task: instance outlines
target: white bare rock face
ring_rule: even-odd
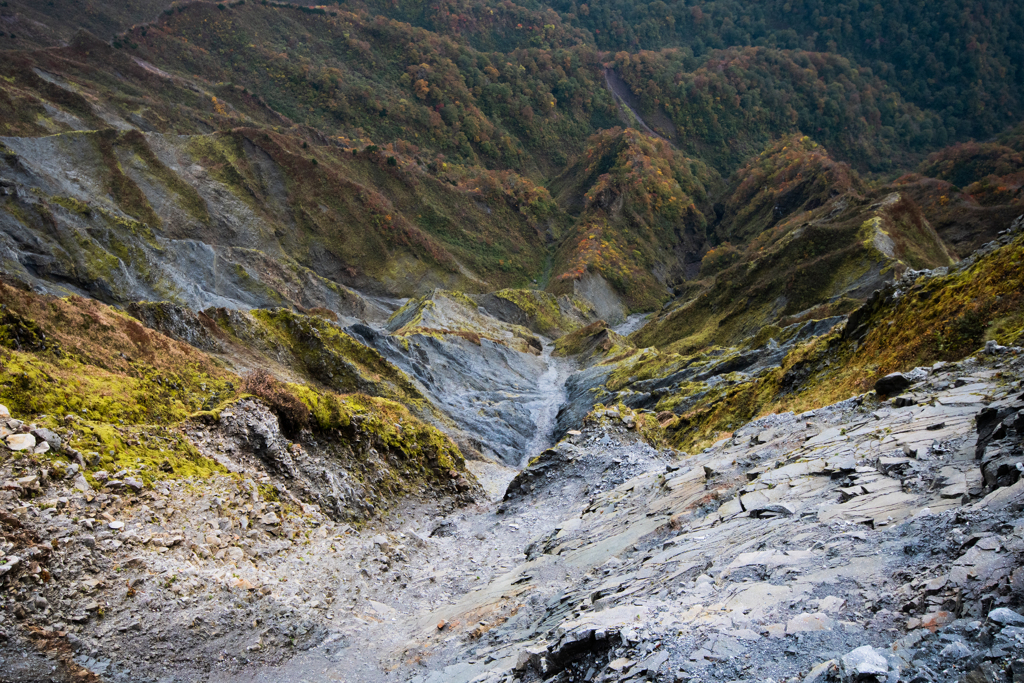
[[[884,656],[870,646],[862,646],[850,652],[842,657],[843,667],[847,673],[856,677],[869,675],[884,674],[888,672],[888,663]]]

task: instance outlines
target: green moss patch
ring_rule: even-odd
[[[824,406],[870,390],[878,378],[890,373],[930,365],[938,361],[958,361],[976,352],[991,338],[1002,344],[1020,343],[1024,327],[1024,236],[1018,236],[1013,242],[985,256],[971,266],[944,276],[920,280],[895,301],[877,297],[855,313],[848,325],[866,330],[858,340],[840,330],[798,346],[786,356],[780,367],[751,380],[716,390],[701,398],[700,404],[668,424],[670,442],[686,450],[700,449],[751,419],[773,412],[799,412]],[[680,403],[685,390],[659,403],[659,409],[670,409],[671,400]]]

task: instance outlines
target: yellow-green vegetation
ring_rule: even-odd
[[[445,291],[445,296],[462,304],[471,310],[473,310],[477,307],[478,303],[462,291],[454,290]]]
[[[651,347],[633,350],[629,355],[622,354],[615,360],[617,367],[608,378],[606,385],[609,390],[616,391],[635,381],[667,376],[686,368],[697,368],[714,363],[720,363],[727,360],[731,355],[735,355],[735,350],[714,347],[697,354],[684,355],[671,352],[663,352]]]
[[[287,385],[309,409],[313,424],[322,432],[337,430],[367,433],[384,445],[405,455],[409,463],[413,463],[425,472],[427,466],[446,471],[464,469],[465,462],[457,446],[443,433],[415,417],[404,405],[392,400],[360,394],[339,395],[332,392],[319,392],[302,385]]]
[[[248,315],[216,311],[214,319],[220,329],[249,349],[264,350],[268,356],[309,380],[342,393],[360,392],[378,395],[401,401],[418,409],[426,409],[426,402],[408,377],[374,350],[357,342],[337,326],[323,317],[302,315],[286,309],[252,310]]]
[[[73,197],[52,196],[51,201],[83,217],[90,217],[92,214],[92,209],[89,204]]]
[[[406,339],[416,335],[432,336],[440,340],[450,336],[457,336],[478,345],[483,338],[522,352],[539,353],[542,349],[542,343],[528,329],[520,325],[501,322],[494,318],[478,312],[476,302],[463,293],[443,290],[435,290],[421,298],[411,300],[393,314],[388,322],[388,328],[393,335]]]
[[[611,330],[603,320],[598,320],[557,339],[554,344],[555,348],[553,355],[558,357],[579,356],[593,357],[597,356],[612,357],[622,353],[628,354],[636,351],[624,337]]]
[[[91,469],[137,468],[145,481],[170,476],[205,476],[224,469],[199,455],[174,429],[180,422],[199,410],[212,407],[235,392],[236,378],[203,353],[142,327],[137,321],[95,301],[78,298],[61,299],[41,297],[0,284],[0,400],[19,418],[62,432],[70,446],[85,454]]]
[[[873,300],[852,315],[847,328],[867,330],[861,341],[839,331],[800,345],[787,355],[780,368],[767,372],[756,379],[714,391],[701,399],[700,405],[680,416],[668,427],[673,445],[688,450],[699,449],[749,420],[768,413],[789,411],[800,412],[826,405],[870,390],[876,380],[884,375],[939,361],[957,361],[977,351],[991,338],[1001,344],[1021,344],[1024,333],[1024,236],[1018,236],[1012,243],[979,259],[972,266],[945,276],[920,280],[894,302],[882,297]]]
[[[710,271],[714,276],[690,285],[678,304],[661,312],[631,339],[639,346],[655,346],[687,355],[717,345],[733,345],[757,333],[767,325],[785,325],[804,320],[848,314],[858,306],[865,282],[883,283],[909,268],[949,266],[954,259],[911,201],[892,193],[871,198],[859,198],[853,195],[838,197],[813,211],[796,213],[759,234],[745,247],[741,258],[731,260],[719,271],[717,259]]]
[[[577,297],[558,297],[542,290],[510,289],[495,291],[494,296],[515,306],[525,319],[523,324],[538,333],[553,338],[557,338],[580,329],[594,316],[593,308],[589,303]]]
[[[153,425],[133,425],[123,426],[83,419],[64,423],[65,433],[70,434],[72,446],[81,452],[89,465],[84,474],[91,484],[98,484],[92,475],[97,470],[101,469],[113,474],[122,469],[134,470],[146,485],[162,479],[179,478],[205,478],[217,473],[226,474],[227,470],[220,464],[201,455],[187,438],[172,428],[163,430]],[[50,419],[42,418],[40,423],[46,426],[59,426],[47,424]]]

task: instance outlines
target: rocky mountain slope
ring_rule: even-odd
[[[642,418],[623,407],[598,410],[555,448],[544,452],[512,480],[500,506],[481,495],[468,509],[416,491],[366,531],[342,523],[322,496],[394,461],[370,430],[357,426],[354,444],[368,437],[352,471],[323,469],[333,446],[320,437],[286,440],[273,413],[249,397],[183,424],[180,434],[214,470],[200,477],[149,473],[139,466],[100,472],[77,447],[80,417],[48,432],[8,419],[9,446],[21,449],[20,434],[41,445],[5,457],[5,661],[8,680],[35,680],[47,676],[128,680],[231,680],[235,673],[265,681],[326,675],[367,680],[555,680],[694,679],[813,680],[880,672],[894,680],[951,680],[969,671],[975,680],[998,680],[1024,646],[1017,638],[1020,551],[1019,414],[1024,398],[1019,351],[990,344],[990,353],[885,379],[897,397],[871,394],[803,414],[783,413],[761,418],[695,456],[654,448],[645,439]],[[337,492],[336,510],[359,511],[360,501]]]
[[[0,681],[392,681],[494,683],[499,681],[1014,682],[1024,679],[1024,355],[1024,211],[1021,207],[1024,137],[1012,110],[1019,97],[1019,8],[988,0],[957,20],[944,5],[945,35],[923,18],[886,60],[879,35],[877,13],[848,25],[849,4],[786,3],[789,29],[764,23],[762,9],[716,0],[676,8],[503,2],[306,4],[252,1],[38,3],[4,0],[0,19]],[[941,79],[973,94],[973,109],[935,91]],[[898,0],[892,16],[917,16]],[[999,20],[982,41],[977,26]]]

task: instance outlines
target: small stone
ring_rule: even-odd
[[[1006,351],[1006,347],[998,344],[995,340],[990,340],[986,342],[983,353],[990,355],[995,355],[1003,353]]]
[[[233,586],[240,589],[245,590],[251,591],[256,589],[256,586],[249,581],[243,578],[241,578],[234,582]]]
[[[833,596],[827,596],[819,601],[818,609],[822,612],[829,613],[836,613],[842,610],[846,603],[845,599]]]
[[[115,530],[119,530],[124,528],[125,524],[123,521],[113,521],[108,523],[108,528]]]
[[[883,655],[870,646],[866,645],[855,649],[842,657],[842,664],[847,673],[857,677],[888,673],[888,663]]]
[[[940,656],[955,660],[965,659],[973,654],[972,650],[962,642],[958,641],[954,641],[941,650]]]
[[[764,518],[787,517],[792,516],[795,512],[793,508],[789,505],[781,503],[769,503],[749,510],[750,517],[755,518]]]
[[[21,559],[17,556],[11,555],[4,558],[4,563],[0,565],[0,577],[7,573],[16,566],[20,563]]]
[[[31,475],[29,476],[22,477],[15,480],[20,487],[25,489],[36,488],[38,487],[39,477],[35,475]]]
[[[825,631],[832,630],[832,621],[828,616],[823,613],[815,613],[811,614],[805,613],[794,617],[787,622],[786,631],[789,634],[812,631]]]
[[[75,478],[73,484],[74,489],[84,493],[93,491],[91,486],[83,475],[80,472]]]
[[[276,525],[280,523],[280,518],[273,511],[264,515],[260,518],[260,522],[265,525],[270,526]]]
[[[447,623],[446,620],[441,619],[437,624],[437,628],[438,630],[442,630],[446,627]]]
[[[4,405],[0,404],[0,419],[5,419],[10,418],[10,413],[8,408]]]
[[[635,662],[627,658],[619,658],[612,661],[607,666],[614,671],[619,672],[630,666]]]
[[[945,625],[953,621],[954,617],[950,612],[944,611],[939,611],[925,614],[921,619],[921,627],[926,628],[934,633],[940,627]]]
[[[830,674],[839,663],[833,659],[815,665],[806,676],[802,679],[802,683],[822,683],[827,680],[829,680]]]
[[[36,443],[35,437],[30,434],[18,433],[20,434],[12,434],[6,438],[6,442],[9,448],[14,451],[29,450],[35,449]]]
[[[988,617],[990,620],[1000,624],[1012,626],[1024,626],[1024,616],[1008,608],[1000,607],[989,612]]]
[[[140,480],[136,478],[130,477],[124,478],[124,483],[125,487],[135,493],[140,493],[144,488],[144,483]]]
[[[110,477],[109,473],[104,470],[99,470],[93,474],[93,478],[97,481],[102,483],[108,481]]]

